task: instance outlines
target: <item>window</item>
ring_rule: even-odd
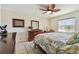
[[[59,20],[58,23],[58,31],[61,32],[75,32],[75,20],[76,22],[75,18],[66,18],[68,19]]]

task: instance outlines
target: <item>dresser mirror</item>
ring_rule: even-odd
[[[31,25],[32,29],[39,29],[39,21],[31,20]]]

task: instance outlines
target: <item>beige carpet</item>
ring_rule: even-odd
[[[26,49],[28,55],[29,54],[42,54],[44,53],[37,48],[34,48],[34,44],[33,41],[31,42],[26,42],[24,45]]]

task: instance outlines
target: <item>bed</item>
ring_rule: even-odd
[[[35,47],[38,46],[40,46],[42,49],[44,51],[48,54],[55,54],[66,53],[78,53],[79,51],[75,52],[76,50],[74,49],[77,49],[79,46],[78,42],[77,44],[70,44],[68,45],[67,43],[69,40],[74,34],[75,33],[66,33],[56,32],[52,32],[50,33],[46,33],[38,34],[37,37],[36,35],[34,39]],[[72,50],[75,50],[75,51],[72,52]],[[75,46],[75,47],[74,48],[74,46]],[[77,48],[77,46],[78,46],[78,47]]]

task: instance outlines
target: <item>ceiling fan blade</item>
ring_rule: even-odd
[[[46,11],[47,11],[47,10],[39,8],[41,9],[39,10]]]
[[[48,11],[41,13],[43,14],[48,13],[46,12]]]
[[[57,12],[61,10],[62,9],[54,9],[53,12]]]

